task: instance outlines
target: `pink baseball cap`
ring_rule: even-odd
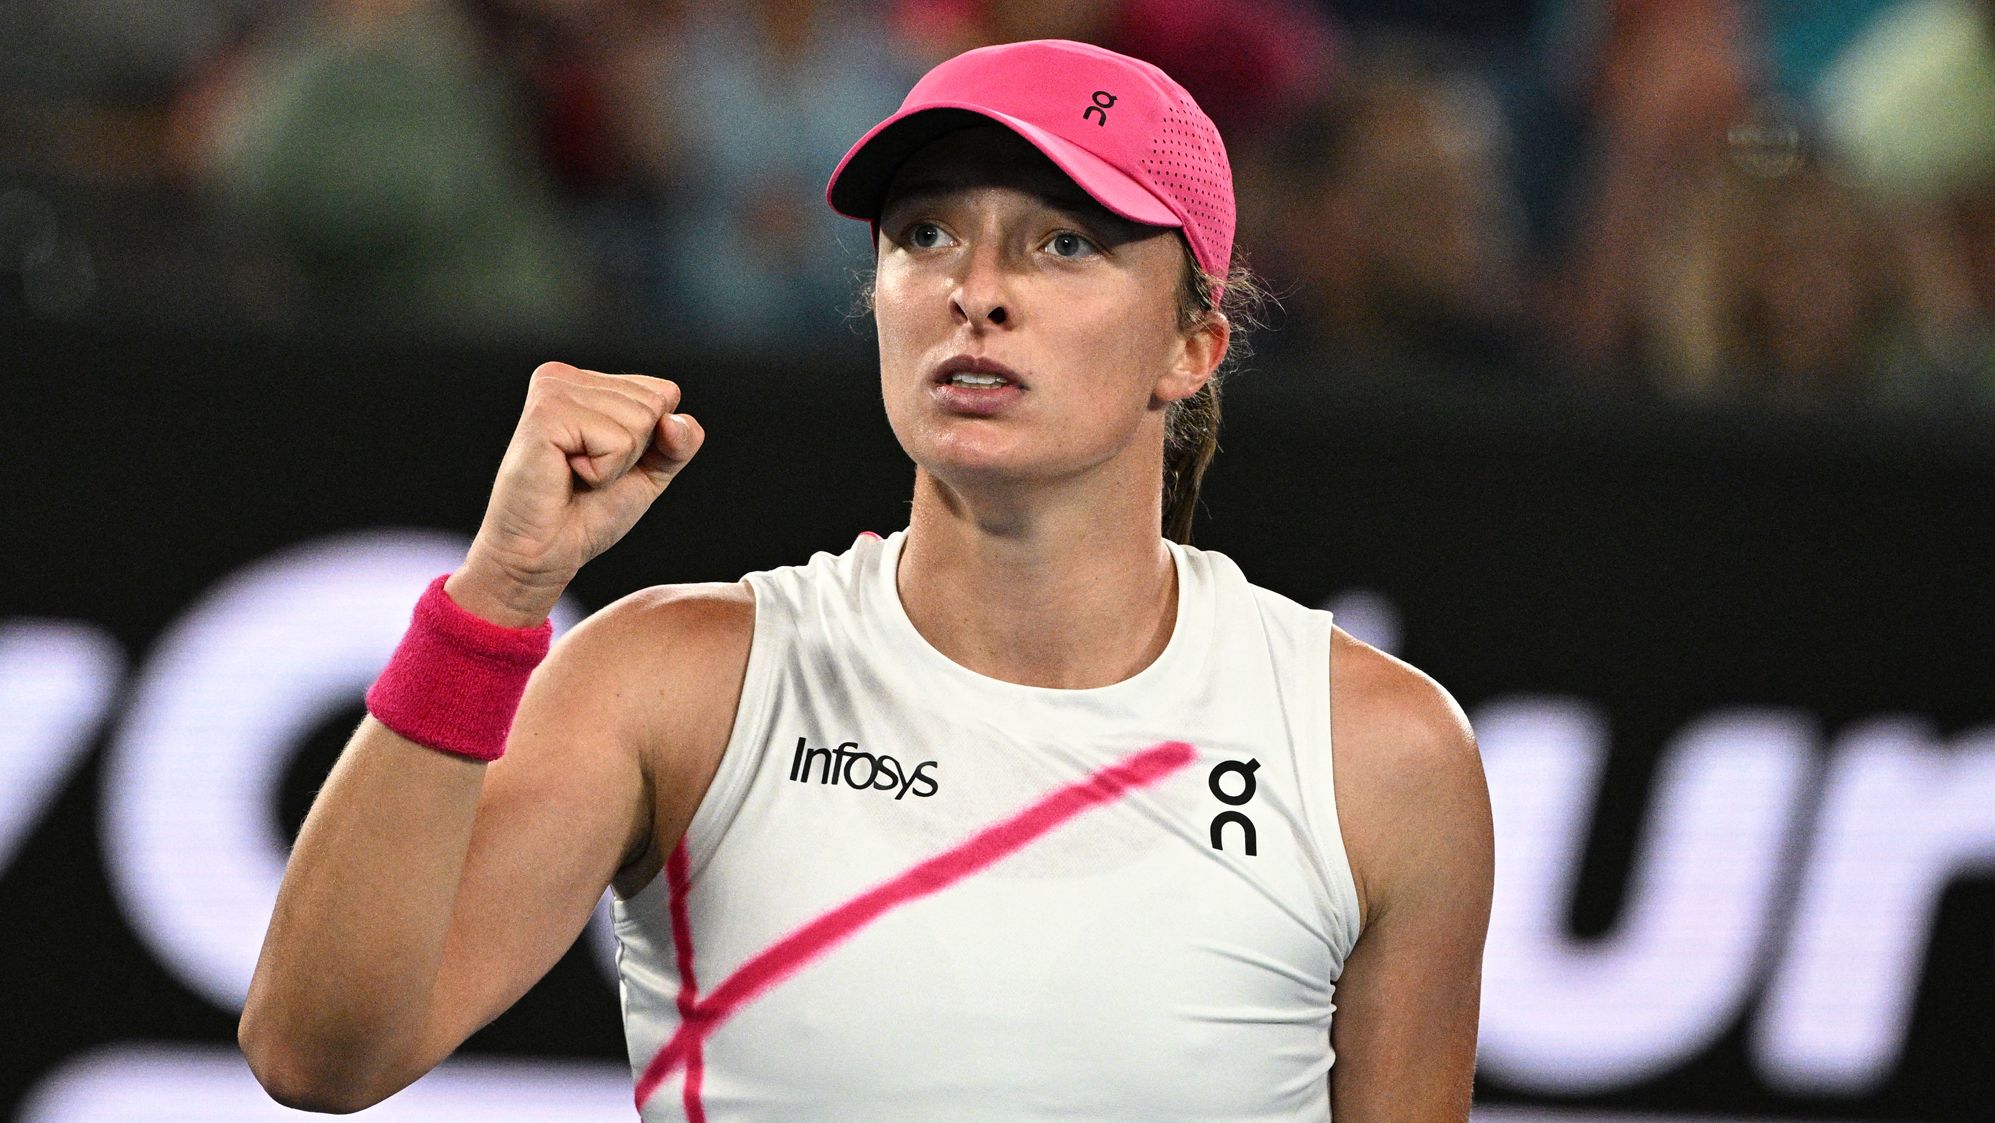
[[[841,215],[877,221],[890,183],[901,164],[919,148],[943,134],[987,119],[1004,125],[1034,145],[1105,209],[1137,223],[1181,228],[1202,271],[1223,278],[1228,273],[1236,216],[1230,164],[1216,127],[1184,88],[1155,65],[1090,44],[1052,39],[1009,43],[970,50],[938,64],[916,83],[899,110],[866,133],[844,156],[827,185],[827,201]]]

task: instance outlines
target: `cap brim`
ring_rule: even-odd
[[[855,218],[877,220],[896,171],[918,149],[946,133],[988,121],[999,123],[1028,141],[1103,207],[1133,223],[1181,228],[1183,221],[1139,182],[1082,147],[1017,118],[968,104],[931,103],[893,115],[873,128],[850,149],[827,184],[826,199],[836,212]]]

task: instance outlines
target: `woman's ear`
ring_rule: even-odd
[[[1172,402],[1191,398],[1209,381],[1225,357],[1230,343],[1230,321],[1224,313],[1215,310],[1207,313],[1205,320],[1192,332],[1180,338],[1171,367],[1157,385],[1154,394],[1159,401]]]

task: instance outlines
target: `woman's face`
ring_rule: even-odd
[[[1195,393],[1224,354],[1225,327],[1184,335],[1178,331],[1176,293],[1185,253],[1174,230],[1130,223],[1099,206],[1031,144],[999,125],[951,131],[919,151],[899,170],[881,214],[874,307],[881,350],[883,392],[890,424],[915,463],[945,482],[1056,480],[1077,476],[1119,457],[1156,459],[1166,405]],[[999,388],[965,385],[940,374],[942,363],[960,355],[995,360],[1015,375]]]

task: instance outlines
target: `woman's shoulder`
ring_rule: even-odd
[[[753,631],[755,608],[753,592],[746,581],[656,585],[630,593],[588,617],[563,640],[586,644],[592,653],[639,658],[660,652],[660,640],[671,640],[673,645],[745,643]]]
[[[1407,860],[1418,840],[1451,837],[1476,850],[1475,840],[1459,835],[1463,823],[1488,822],[1488,794],[1475,737],[1463,709],[1443,686],[1419,668],[1333,627],[1329,690],[1337,810],[1365,912],[1401,875],[1414,876],[1419,870]],[[1474,853],[1454,856],[1474,861]]]
[[[633,592],[598,610],[562,637],[549,659],[559,664],[564,682],[575,685],[595,706],[616,707],[647,728],[659,720],[690,719],[710,710],[731,716],[754,633],[756,608],[750,587],[744,582],[658,585]]]
[[[1412,664],[1360,640],[1341,628],[1332,626],[1330,684],[1333,740],[1338,757],[1340,786],[1345,767],[1394,789],[1437,771],[1450,775],[1472,770],[1480,782],[1480,761],[1471,727],[1461,706],[1439,682]]]

